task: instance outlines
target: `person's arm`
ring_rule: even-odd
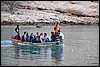
[[[15,36],[10,37],[13,39],[14,39],[17,37]]]

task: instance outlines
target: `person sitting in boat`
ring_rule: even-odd
[[[32,43],[37,43],[36,40],[36,35],[33,35],[32,39]]]
[[[50,42],[50,37],[46,35],[48,34],[46,33],[44,33],[44,39],[43,37],[44,42]]]
[[[42,44],[43,42],[43,33],[40,33],[40,40]]]
[[[40,43],[41,41],[40,40],[40,36],[38,31],[36,34],[36,43]]]
[[[22,36],[22,42],[26,42],[26,35],[27,33],[26,30]]]
[[[56,35],[56,44],[57,44],[61,43],[60,36],[58,35]]]
[[[31,43],[34,35],[32,32],[29,38],[29,40]]]
[[[19,32],[19,25],[17,25],[17,27],[15,29],[16,33]]]
[[[53,31],[51,33],[51,42],[54,42],[56,39],[56,37]]]
[[[63,40],[61,35],[60,38],[60,42],[63,43]]]
[[[58,29],[58,33],[60,37],[62,44],[64,41],[64,34],[59,30]]]
[[[29,35],[27,31],[26,37],[26,41],[29,42],[30,42],[29,37]]]
[[[21,40],[20,33],[18,31],[17,34],[18,35],[11,37],[12,39]]]

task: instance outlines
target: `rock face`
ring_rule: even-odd
[[[98,26],[99,22],[99,2],[97,1],[16,1],[17,4],[15,8],[17,10],[12,11],[15,13],[11,14],[9,11],[9,9],[7,5],[3,4],[1,6],[1,20],[2,24],[5,23],[17,23],[15,22],[19,23],[26,22],[33,24],[35,22],[44,22],[51,23],[56,22],[56,20],[60,21],[60,23],[67,24],[82,24],[80,25],[89,24],[97,24]]]

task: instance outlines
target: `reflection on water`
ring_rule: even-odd
[[[14,49],[15,53],[14,58],[16,59],[20,59],[31,60],[35,60],[36,59],[40,60],[43,59],[41,60],[46,59],[44,60],[48,59],[46,60],[52,59],[51,63],[52,62],[56,64],[62,63],[62,62],[64,58],[63,50],[63,46],[53,46],[49,47],[37,46],[23,46],[19,45],[21,46],[17,45],[14,45]],[[46,61],[45,61],[43,62],[48,62]]]

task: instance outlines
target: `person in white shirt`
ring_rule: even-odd
[[[19,25],[17,25],[17,27],[15,29],[16,33],[20,32],[19,31]]]
[[[40,33],[40,40],[42,44],[43,42],[43,33]]]
[[[64,35],[59,29],[58,31],[60,38],[61,36],[62,42],[63,44],[64,42]]]

